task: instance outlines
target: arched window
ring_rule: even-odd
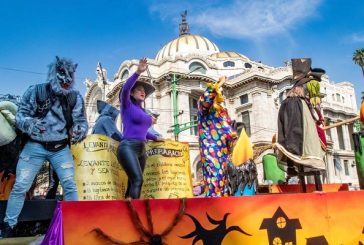
[[[193,62],[189,65],[189,69],[191,73],[193,72],[197,73],[206,74],[206,69],[201,63],[197,62]]]
[[[235,63],[232,61],[227,61],[223,63],[223,66],[226,67],[235,67]]]
[[[129,76],[129,72],[130,71],[126,70],[122,73],[121,79],[122,81],[128,78]]]
[[[252,65],[250,63],[246,63],[244,64],[245,68],[249,68],[248,69],[252,68]]]

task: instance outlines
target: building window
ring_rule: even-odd
[[[250,63],[246,63],[245,62],[244,67],[249,69],[253,67],[252,66]]]
[[[195,126],[190,128],[190,134],[196,136],[198,136],[198,129],[197,125]],[[190,117],[191,123],[197,122],[195,123],[197,124],[198,117],[196,116],[192,116]]]
[[[334,164],[335,176],[339,175],[337,174],[339,173],[337,172],[342,170],[342,167],[340,159],[334,158]]]
[[[201,63],[197,62],[192,62],[189,66],[189,70],[190,72],[194,72],[204,74],[206,74],[206,69]]]
[[[245,104],[249,102],[248,98],[248,94],[244,94],[240,96],[240,100],[241,104]]]
[[[332,101],[335,101],[335,94],[332,94]]]
[[[342,126],[338,126],[337,129],[338,138],[339,142],[339,149],[345,150],[344,139],[343,135],[343,131]]]
[[[250,137],[251,135],[250,120],[249,112],[248,111],[244,111],[242,114],[242,119],[243,125],[248,136]]]
[[[350,172],[349,174],[349,169],[348,160],[344,160],[344,167],[345,175],[348,176],[349,176]]]
[[[342,103],[345,103],[345,99],[343,95],[342,98]]]
[[[226,67],[235,67],[235,63],[231,61],[227,61],[223,63],[223,66]]]
[[[121,79],[122,81],[126,80],[129,76],[129,72],[130,71],[126,70],[122,73]]]
[[[198,99],[194,98],[190,98],[190,119],[191,123],[197,122],[198,118],[197,114],[198,112]],[[190,128],[190,134],[193,135],[197,136],[198,134],[198,129],[197,125],[195,126]]]
[[[337,93],[336,96],[336,100],[337,102],[341,102],[340,96],[341,97],[339,93]]]

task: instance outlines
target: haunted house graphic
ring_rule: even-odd
[[[292,245],[296,245],[296,229],[302,229],[301,225],[298,219],[290,219],[279,206],[272,218],[264,218],[260,227],[260,231],[266,229],[268,233],[269,245],[285,245],[287,244]]]
[[[305,239],[307,240],[306,245],[329,245],[325,237],[323,236],[316,236],[318,237],[313,237]]]

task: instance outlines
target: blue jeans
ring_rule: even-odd
[[[64,200],[77,201],[78,197],[77,189],[74,177],[74,164],[71,152],[68,146],[61,150],[56,152],[47,151],[41,144],[28,141],[20,155],[16,171],[16,180],[8,200],[4,222],[6,222],[12,227],[16,226],[18,217],[23,207],[26,193],[30,188],[34,179],[41,168],[45,160],[48,160],[59,177],[62,186],[64,191]]]

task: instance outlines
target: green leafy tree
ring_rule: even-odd
[[[353,61],[361,67],[363,75],[364,77],[364,48],[359,48],[361,49],[358,49],[354,52],[353,57]]]

